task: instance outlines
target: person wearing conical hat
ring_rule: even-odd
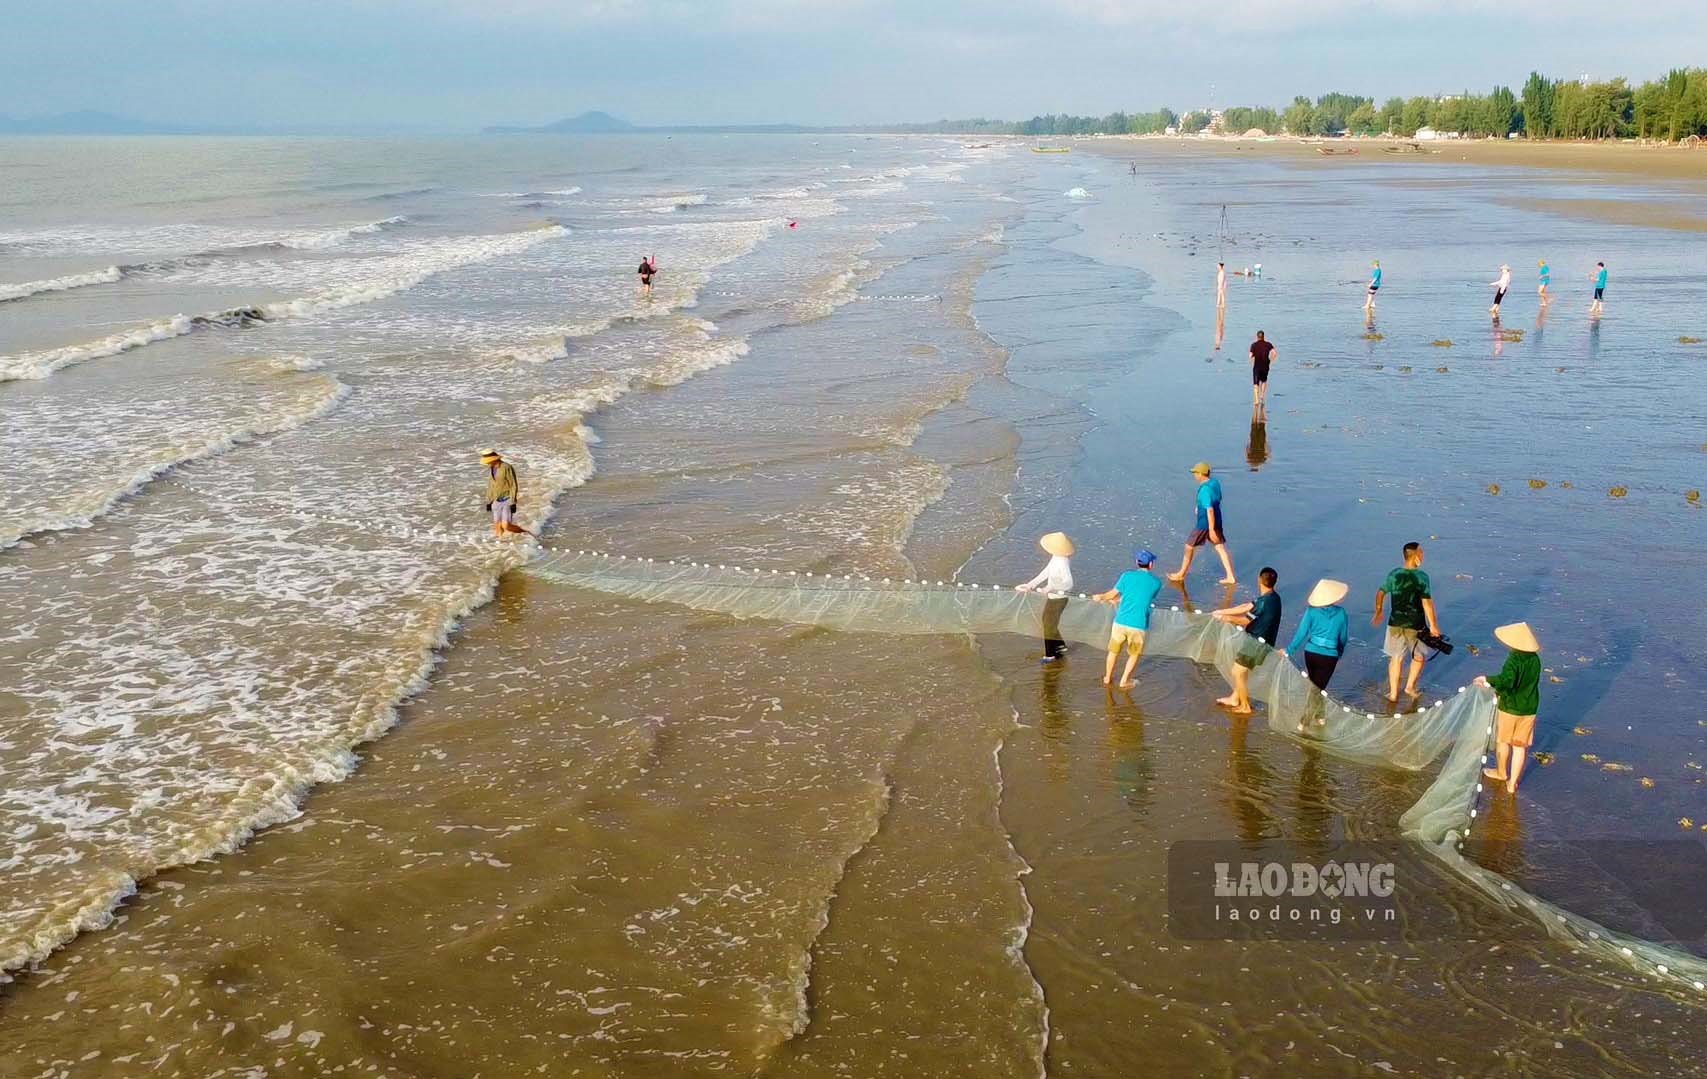
[[[1223,566],[1225,574],[1220,583],[1228,585],[1237,583],[1231,555],[1226,543],[1222,507],[1222,487],[1220,481],[1212,476],[1212,466],[1206,461],[1199,461],[1190,469],[1198,484],[1195,500],[1196,510],[1195,526],[1186,543],[1180,569],[1167,578],[1177,584],[1185,580],[1193,562],[1197,548],[1206,544],[1212,545]]]
[[[1052,663],[1066,653],[1066,642],[1060,636],[1059,620],[1067,602],[1067,594],[1073,587],[1070,559],[1075,549],[1071,540],[1063,532],[1048,533],[1040,539],[1039,545],[1050,557],[1043,570],[1030,581],[1015,586],[1017,591],[1026,592],[1039,591],[1045,595],[1042,624],[1044,643],[1043,663]]]
[[[515,468],[495,450],[491,449],[483,452],[480,459],[488,472],[488,482],[485,495],[485,505],[492,518],[494,535],[501,536],[513,533],[527,534],[525,529],[514,523],[514,514],[519,504],[519,483]]]
[[[1288,654],[1296,654],[1302,649],[1306,675],[1317,690],[1325,692],[1348,642],[1348,616],[1340,603],[1350,590],[1346,583],[1330,579],[1321,579],[1313,588],[1308,598],[1309,609],[1299,623],[1294,636],[1286,650]],[[1325,725],[1325,710],[1313,709],[1317,726]],[[1306,727],[1301,720],[1296,727],[1301,733]]]
[[[1542,667],[1539,655],[1540,645],[1530,626],[1525,621],[1497,627],[1494,632],[1496,638],[1511,649],[1500,671],[1492,676],[1479,676],[1475,682],[1496,692],[1496,767],[1483,770],[1488,778],[1505,784],[1508,793],[1515,793],[1534,735]]]

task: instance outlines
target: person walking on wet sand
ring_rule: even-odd
[[[1266,403],[1266,393],[1271,360],[1276,350],[1272,343],[1266,340],[1264,331],[1258,330],[1249,351],[1252,364],[1253,404],[1260,408]]]
[[[1272,567],[1263,567],[1258,576],[1260,593],[1255,601],[1211,612],[1217,620],[1245,629],[1245,638],[1234,658],[1232,670],[1232,693],[1216,701],[1235,715],[1249,715],[1252,711],[1248,684],[1250,672],[1265,662],[1277,641],[1282,609],[1280,598],[1275,591],[1278,575]]]
[[[1540,301],[1543,306],[1551,302],[1551,297],[1548,291],[1550,284],[1551,276],[1550,267],[1545,259],[1540,259],[1538,263],[1538,294]]]
[[[1295,655],[1302,647],[1306,676],[1313,686],[1324,694],[1348,642],[1348,618],[1344,608],[1339,605],[1349,591],[1349,586],[1343,582],[1323,578],[1314,587],[1308,599],[1309,609],[1299,624],[1286,652]],[[1313,700],[1310,709],[1317,726],[1325,726],[1325,708],[1320,700]],[[1301,719],[1296,729],[1303,733],[1306,724]]]
[[[1604,292],[1607,285],[1608,273],[1605,262],[1597,262],[1597,272],[1593,275],[1594,285],[1593,299],[1589,311],[1592,316],[1598,318],[1603,314],[1603,304]]]
[[[1140,549],[1134,556],[1137,569],[1123,572],[1112,589],[1093,597],[1096,601],[1116,606],[1102,685],[1112,686],[1116,663],[1123,649],[1130,653],[1119,684],[1120,689],[1130,689],[1136,684],[1133,676],[1143,653],[1152,603],[1163,586],[1151,571],[1156,556],[1148,549]]]
[[[1398,701],[1401,669],[1406,658],[1410,658],[1410,671],[1405,683],[1405,694],[1415,697],[1423,669],[1428,657],[1428,649],[1421,639],[1424,630],[1435,638],[1441,636],[1428,576],[1421,568],[1425,555],[1420,544],[1414,541],[1405,544],[1402,550],[1403,565],[1391,571],[1375,595],[1372,625],[1380,625],[1384,602],[1390,598],[1391,606],[1383,650],[1389,661],[1387,701]]]
[[[643,293],[650,296],[652,289],[652,278],[657,274],[655,256],[649,255],[644,258],[637,271],[639,276]]]
[[[1496,281],[1488,283],[1496,290],[1490,312],[1495,318],[1499,316],[1502,304],[1512,280],[1510,265],[1502,264],[1500,268],[1500,274]]]
[[[1200,460],[1191,470],[1197,480],[1195,527],[1186,544],[1180,569],[1167,579],[1176,583],[1184,581],[1194,560],[1196,549],[1206,543],[1212,545],[1221,561],[1226,575],[1219,582],[1225,584],[1237,584],[1232,558],[1225,540],[1222,510],[1222,488],[1219,480],[1212,477],[1210,464]]]
[[[497,451],[488,449],[481,456],[481,461],[488,471],[488,481],[485,497],[486,508],[492,518],[494,535],[501,536],[508,534],[532,534],[514,523],[514,515],[519,505],[519,482],[514,467],[500,456]]]
[[[1367,288],[1366,301],[1364,308],[1366,312],[1373,312],[1378,291],[1381,287],[1383,275],[1379,260],[1375,260],[1372,264],[1371,277]]]
[[[1045,597],[1042,619],[1044,646],[1043,663],[1052,663],[1066,653],[1066,643],[1060,633],[1060,617],[1067,603],[1067,593],[1073,588],[1073,579],[1069,560],[1075,549],[1070,539],[1062,532],[1052,532],[1042,537],[1038,545],[1051,556],[1043,570],[1030,581],[1014,586],[1018,592],[1041,591]]]
[[[1216,285],[1216,301],[1218,309],[1225,307],[1226,301],[1227,274],[1224,262],[1218,262]]]
[[[1527,623],[1519,622],[1495,628],[1495,637],[1511,649],[1500,671],[1492,676],[1480,676],[1475,679],[1476,684],[1493,689],[1497,695],[1496,714],[1496,768],[1483,769],[1486,778],[1506,784],[1507,793],[1515,793],[1529,750],[1533,743],[1542,667],[1538,653],[1541,646]]]

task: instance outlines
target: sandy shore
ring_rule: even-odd
[[[1138,152],[1230,154],[1262,154],[1333,166],[1349,160],[1407,166],[1467,163],[1485,166],[1523,167],[1645,177],[1653,180],[1707,182],[1707,148],[1688,149],[1675,146],[1641,146],[1631,143],[1532,142],[1520,140],[1446,140],[1420,143],[1394,139],[1344,139],[1307,141],[1282,137],[1263,139],[1135,136],[1071,140],[1073,146],[1124,158]],[[1358,150],[1357,155],[1323,155],[1321,149]],[[1412,146],[1421,146],[1423,152],[1408,152]]]
[[[1683,193],[1707,193],[1707,149],[1636,145],[1632,143],[1588,143],[1475,140],[1451,140],[1420,143],[1390,139],[1302,140],[1280,137],[1268,139],[1135,136],[1072,139],[1073,148],[1123,159],[1157,155],[1264,156],[1306,169],[1334,169],[1372,164],[1390,168],[1393,179],[1412,183],[1451,182],[1454,166],[1533,168],[1575,174],[1573,181],[1588,185],[1628,185],[1634,180],[1683,187]],[[1567,217],[1636,226],[1698,232],[1707,231],[1707,213],[1696,212],[1689,200],[1670,198],[1649,202],[1585,197],[1566,199],[1512,198],[1510,204]],[[1323,155],[1323,148],[1339,152]]]

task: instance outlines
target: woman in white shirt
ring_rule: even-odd
[[[1076,549],[1070,540],[1063,532],[1054,532],[1041,537],[1039,544],[1051,557],[1042,571],[1030,581],[1016,586],[1016,590],[1024,592],[1040,591],[1046,596],[1042,617],[1042,633],[1044,640],[1043,663],[1052,663],[1066,652],[1066,643],[1060,634],[1059,621],[1073,583],[1069,559]]]

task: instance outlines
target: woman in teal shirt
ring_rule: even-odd
[[[1325,691],[1348,640],[1348,619],[1344,608],[1338,605],[1348,592],[1349,586],[1343,582],[1323,578],[1313,589],[1308,599],[1309,609],[1301,620],[1287,651],[1295,655],[1302,646],[1307,677],[1317,689]]]

